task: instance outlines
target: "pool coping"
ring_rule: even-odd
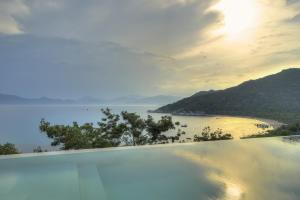
[[[19,158],[32,157],[45,156],[60,155],[64,155],[82,153],[101,152],[126,150],[139,149],[158,148],[165,147],[186,146],[189,145],[196,145],[200,143],[201,142],[188,142],[190,143],[185,142],[187,143],[159,144],[151,145],[131,146],[110,147],[102,148],[85,149],[71,150],[58,150],[46,152],[30,153],[13,154],[9,155],[0,155],[0,160],[7,159]],[[220,141],[208,141],[204,143],[211,142],[222,142]]]
[[[46,156],[65,155],[73,154],[86,153],[99,152],[118,151],[127,150],[142,149],[157,148],[166,147],[187,146],[205,144],[209,143],[230,142],[247,141],[264,139],[265,140],[277,138],[279,138],[300,137],[300,135],[294,135],[290,136],[283,136],[271,137],[253,138],[242,140],[219,140],[215,141],[195,142],[178,143],[158,144],[151,145],[129,146],[112,147],[102,148],[85,149],[71,150],[58,150],[46,152],[30,153],[13,154],[9,155],[0,155],[0,160],[11,159],[21,158],[32,157]]]

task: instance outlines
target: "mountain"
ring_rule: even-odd
[[[0,104],[11,104],[15,105],[28,104],[71,104],[75,102],[72,100],[54,99],[45,97],[37,98],[25,98],[14,95],[2,94],[0,94]]]
[[[13,95],[0,94],[0,104],[18,104],[22,102],[26,102],[28,100],[24,98],[23,98]]]
[[[159,108],[155,111],[157,112],[179,114],[208,114],[231,115],[246,116],[267,118],[279,120],[285,122],[290,122],[300,117],[300,69],[296,68],[293,68],[284,70],[279,73],[268,76],[255,80],[249,80],[237,86],[222,90],[213,91],[199,92],[187,98],[185,98],[174,103]]]
[[[93,97],[89,96],[85,96],[85,97],[80,98],[74,101],[74,103],[81,104],[105,104],[106,102],[106,100]]]
[[[143,96],[135,95],[130,95],[126,96],[119,97],[112,99],[111,99],[107,101],[111,104],[135,104],[132,102],[135,102],[139,100],[140,99],[144,98]]]
[[[117,104],[132,105],[163,105],[165,104],[174,102],[180,99],[180,97],[172,96],[161,95],[150,97],[136,96],[134,95],[121,97],[113,99],[101,99],[93,97],[87,96],[75,100],[71,99],[55,99],[46,97],[36,98],[25,98],[14,95],[2,94],[0,94],[0,104],[9,104],[13,105],[30,104],[99,104],[108,104],[113,105]]]
[[[162,105],[175,102],[179,100],[181,98],[176,96],[160,95],[147,97],[141,96],[132,95],[130,96],[126,96],[111,100],[112,103],[119,104],[123,104],[142,105]]]
[[[163,105],[168,103],[172,103],[177,101],[182,98],[175,96],[159,95],[156,96],[148,97],[141,98],[137,100],[134,102],[132,103],[141,104],[148,104]]]

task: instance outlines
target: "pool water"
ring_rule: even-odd
[[[13,156],[0,156],[0,200],[122,200],[236,200],[240,199],[247,200],[262,200],[266,199],[279,200],[287,199],[292,200],[300,199],[300,144],[297,139],[281,138],[265,138],[258,139],[223,141],[168,145],[159,145],[139,147],[124,147],[107,149],[35,154],[29,154]]]

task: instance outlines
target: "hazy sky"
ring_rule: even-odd
[[[220,89],[235,85],[245,80],[256,78],[291,67],[300,67],[300,0],[111,0],[0,0],[0,93],[7,93],[30,97],[46,96],[55,97],[78,97],[83,96],[112,97],[135,94],[146,95],[166,94],[181,95],[189,95],[200,90]]]

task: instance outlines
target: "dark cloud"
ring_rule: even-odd
[[[297,15],[290,20],[291,22],[295,22],[300,23],[300,14]]]
[[[151,1],[145,0],[112,0],[108,1],[104,0],[90,0],[86,1],[76,0],[51,0],[53,1],[46,0],[43,4],[36,0],[26,0],[24,1],[31,11],[31,15],[27,17],[18,18],[18,22],[23,26],[25,32],[41,35],[54,36],[68,38],[74,38],[86,41],[113,41],[128,46],[142,48],[147,50],[166,54],[176,51],[180,51],[186,47],[192,45],[201,38],[201,33],[210,25],[216,22],[219,19],[217,13],[207,13],[206,11],[215,0],[197,1],[199,0],[155,0]]]
[[[176,61],[170,56],[192,46],[197,42],[202,39],[204,31],[218,20],[219,14],[205,11],[217,0],[200,1],[196,0],[109,0],[89,0],[85,1],[79,0],[5,0],[5,6],[11,10],[3,16],[12,20],[10,26],[0,25],[3,29],[2,33],[8,33],[9,28],[13,27],[16,33],[24,32],[24,35],[0,36],[0,58],[1,62],[0,91],[26,96],[49,96],[68,97],[89,95],[94,96],[118,96],[130,94],[156,94],[161,92],[160,85],[166,77],[177,76],[172,71],[172,66]],[[17,14],[22,11],[23,15]]]
[[[300,1],[300,0],[286,0],[286,1],[288,5],[296,3],[299,3]]]
[[[245,30],[241,37],[231,38],[223,32],[225,11],[211,8],[220,0],[67,0],[0,0],[0,33],[21,35],[0,36],[0,91],[25,96],[45,96],[62,97],[97,96],[101,97],[134,94],[156,94],[160,93],[182,95],[190,94],[198,90],[214,89],[227,87],[246,79],[251,75],[241,78],[240,74],[250,72],[255,75],[284,64],[299,64],[298,53],[290,52],[290,55],[276,53],[282,51],[289,51],[293,49],[299,49],[299,15],[297,15],[300,0],[276,0],[271,4],[265,1],[255,1],[262,13],[253,31]]]

